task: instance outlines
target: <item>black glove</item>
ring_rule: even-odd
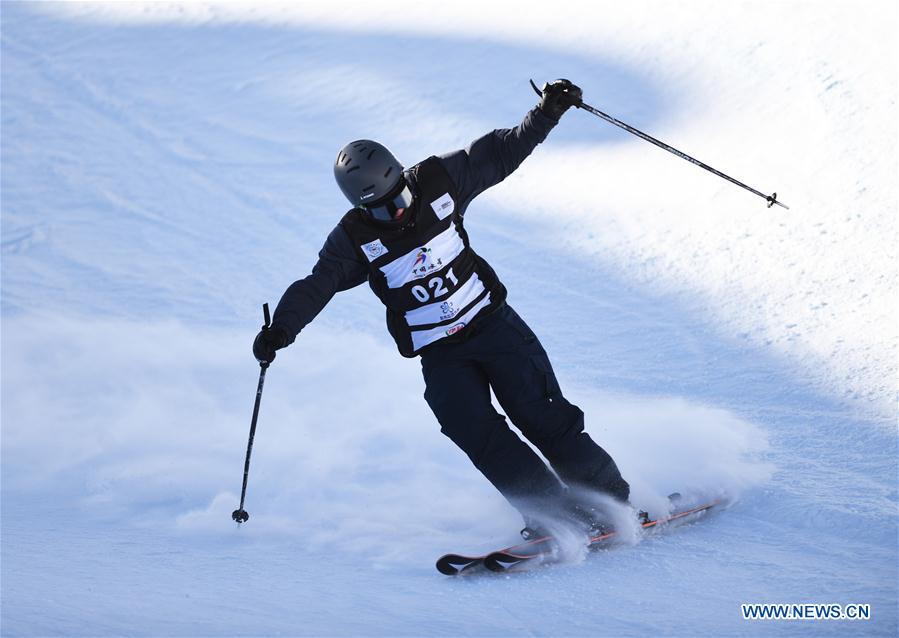
[[[288,334],[283,328],[275,326],[267,328],[263,328],[256,337],[253,344],[253,354],[259,363],[271,363],[275,358],[277,350],[288,346]]]
[[[559,79],[549,83],[544,84],[542,91],[542,97],[538,107],[543,113],[554,121],[558,122],[562,115],[572,106],[581,104],[582,98],[582,90],[567,79]]]

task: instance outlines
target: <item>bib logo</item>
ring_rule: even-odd
[[[419,252],[417,256],[416,260],[413,265],[413,271],[417,270],[420,266],[423,267],[426,265],[431,249],[426,247],[422,247]]]
[[[441,314],[439,320],[442,321],[453,318],[456,314],[456,310],[452,301],[448,301],[441,303],[440,308]]]
[[[421,247],[412,268],[412,273],[415,278],[419,278],[425,276],[429,273],[442,267],[443,265],[442,258],[438,257],[435,262],[432,257],[432,250],[427,247]]]
[[[451,327],[446,331],[446,335],[449,336],[453,335],[464,329],[466,325],[465,322],[460,322]]]

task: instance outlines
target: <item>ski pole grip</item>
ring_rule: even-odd
[[[268,303],[264,303],[263,306],[264,320],[264,324],[263,328],[268,329],[271,324],[271,320]]]

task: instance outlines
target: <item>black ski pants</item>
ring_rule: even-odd
[[[628,498],[629,488],[611,457],[584,432],[584,412],[563,397],[546,352],[535,335],[509,304],[505,305],[475,325],[465,340],[452,343],[437,343],[422,351],[421,360],[426,387],[425,398],[440,423],[442,432],[467,454],[477,469],[524,515],[543,513],[565,501],[563,483],[605,493],[623,501]],[[551,464],[555,476],[539,456],[513,432],[491,402],[491,388],[508,418]]]

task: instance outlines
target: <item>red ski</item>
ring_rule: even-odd
[[[557,545],[553,536],[546,536],[478,556],[469,556],[457,554],[447,554],[438,559],[436,566],[441,573],[448,575],[456,575],[481,571],[484,567],[493,572],[504,572],[512,570],[524,569],[528,565],[534,565],[552,561],[557,553]],[[677,511],[665,517],[654,520],[648,520],[642,523],[642,529],[651,529],[693,517],[720,504],[721,500],[715,500],[704,504]],[[593,550],[609,545],[618,534],[614,530],[588,539],[587,548]]]

